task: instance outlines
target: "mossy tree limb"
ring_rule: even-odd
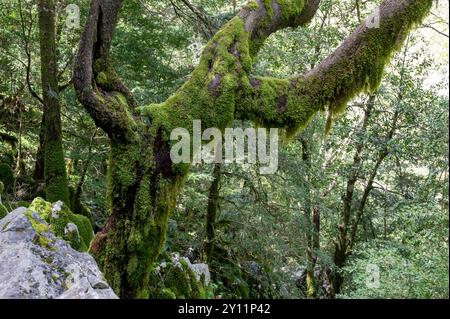
[[[431,0],[386,0],[381,7],[381,27],[369,30],[363,24],[329,58],[305,75],[290,80],[251,78],[253,59],[268,36],[281,28],[304,26],[314,15],[321,0],[258,0],[249,2],[238,15],[223,26],[207,44],[197,67],[183,86],[163,103],[137,107],[132,95],[120,80],[111,64],[110,47],[122,0],[92,0],[90,11],[80,43],[75,65],[73,82],[79,99],[99,127],[107,133],[111,141],[108,194],[111,211],[106,227],[96,237],[91,245],[91,251],[99,263],[112,287],[122,298],[149,297],[148,283],[151,266],[161,251],[165,238],[169,216],[175,205],[175,199],[181,188],[189,166],[174,166],[170,160],[170,132],[177,127],[192,129],[192,121],[200,119],[203,126],[224,129],[236,118],[253,120],[260,123],[293,131],[306,125],[314,113],[328,106],[333,114],[338,112],[352,96],[365,89],[374,89],[379,83],[383,69],[394,49],[398,47],[407,31],[424,17],[431,5]]]
[[[432,7],[433,0],[406,0],[400,1],[388,0],[383,2],[379,9],[379,27],[371,27],[365,21],[330,55],[321,63],[307,73],[290,79],[282,80],[274,78],[251,78],[246,82],[236,106],[237,117],[241,119],[249,119],[266,126],[286,128],[288,135],[293,135],[300,129],[306,126],[312,115],[319,111],[328,109],[330,113],[330,121],[336,115],[344,111],[348,101],[359,93],[364,92],[370,93],[376,91],[381,81],[384,69],[394,52],[400,48],[409,32],[414,26],[420,23]]]

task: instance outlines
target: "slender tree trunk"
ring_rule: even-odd
[[[360,139],[357,143],[352,165],[352,169],[347,183],[345,195],[343,197],[343,202],[342,223],[338,225],[338,238],[335,243],[334,262],[336,267],[338,268],[334,277],[334,290],[336,294],[340,293],[342,286],[343,278],[340,272],[341,268],[343,268],[350,253],[350,242],[349,235],[351,224],[351,215],[354,204],[354,196],[355,186],[358,179],[363,162],[362,159],[362,155],[366,142],[366,133],[369,125],[369,121],[372,115],[376,96],[372,94],[369,98],[364,114],[363,122],[359,133]]]
[[[378,173],[379,169],[383,162],[389,156],[388,144],[392,139],[397,129],[400,114],[398,109],[395,110],[392,121],[391,128],[386,137],[383,147],[379,150],[377,159],[365,186],[360,200],[354,203],[354,197],[353,188],[360,170],[361,160],[361,153],[365,145],[365,137],[369,119],[374,107],[374,97],[372,96],[369,100],[366,111],[361,135],[362,139],[357,147],[354,160],[354,171],[352,177],[349,179],[348,184],[353,183],[351,196],[347,195],[344,200],[349,200],[352,202],[351,211],[348,212],[349,215],[347,220],[344,220],[344,224],[339,225],[340,236],[335,247],[335,253],[334,257],[335,265],[340,269],[344,267],[348,258],[351,254],[357,239],[357,234],[365,209],[370,194],[373,189],[373,184]],[[336,274],[334,285],[336,293],[340,293],[344,279],[339,270]],[[353,213],[353,218],[350,222],[350,214]]]
[[[304,213],[306,222],[305,241],[307,243],[306,258],[307,263],[306,268],[306,294],[308,299],[312,299],[316,298],[317,294],[316,280],[314,271],[315,267],[316,259],[315,245],[318,237],[314,221],[312,190],[311,189],[311,173],[312,165],[310,148],[307,139],[303,133],[300,137],[300,139],[302,146],[302,159],[306,167],[305,178],[305,185],[306,193],[303,199]]]
[[[210,263],[213,258],[214,249],[216,237],[215,226],[217,215],[218,206],[219,198],[219,192],[221,180],[221,164],[215,164],[213,171],[213,180],[209,192],[207,211],[206,220],[206,239],[204,247],[204,254],[206,263]]]
[[[44,135],[45,139],[44,148],[44,170],[46,193],[46,197],[48,201],[54,201],[61,200],[67,204],[70,204],[68,187],[62,142],[62,134],[60,110],[59,97],[58,75],[56,55],[55,26],[55,5],[54,0],[39,0],[39,7],[40,50],[41,62],[41,78],[43,91],[44,111]]]

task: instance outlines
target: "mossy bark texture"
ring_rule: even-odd
[[[59,100],[58,71],[57,67],[55,25],[55,0],[39,0],[39,7],[40,50],[41,62],[41,78],[43,91],[44,111],[44,124],[45,146],[44,171],[46,194],[47,200],[54,202],[60,200],[69,205],[69,192],[62,144],[61,111]]]
[[[255,0],[246,5],[237,16],[224,25],[208,43],[205,48],[198,66],[184,85],[164,103],[138,107],[132,95],[114,71],[110,58],[110,46],[122,0],[92,0],[89,14],[80,43],[75,65],[73,82],[79,99],[99,127],[107,133],[111,142],[108,194],[111,211],[106,227],[96,237],[91,245],[91,251],[99,263],[113,289],[123,298],[149,298],[149,280],[152,266],[160,253],[165,239],[169,215],[175,207],[175,200],[190,166],[185,164],[173,165],[170,159],[170,132],[177,127],[192,129],[192,121],[200,119],[203,126],[223,129],[235,119],[245,119],[269,126],[283,128],[292,133],[305,126],[314,113],[327,107],[335,114],[342,110],[348,100],[360,91],[373,89],[379,84],[383,68],[394,50],[399,47],[408,30],[425,16],[431,5],[432,0],[386,0],[381,7],[380,28],[370,29],[363,24],[325,61],[306,74],[289,80],[251,77],[253,60],[267,37],[279,29],[305,25],[314,15],[321,0]]]

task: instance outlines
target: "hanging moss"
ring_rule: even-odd
[[[237,114],[239,118],[249,119],[267,127],[277,127],[285,129],[288,137],[294,136],[307,125],[315,112],[328,110],[330,115],[326,130],[329,130],[334,119],[346,109],[347,103],[360,92],[372,93],[377,90],[381,82],[386,65],[390,60],[394,52],[400,48],[411,28],[420,23],[430,10],[432,4],[432,0],[414,2],[398,13],[383,19],[379,28],[365,29],[358,29],[357,42],[354,36],[349,37],[337,51],[314,70],[305,76],[293,78],[289,80],[282,80],[271,78],[255,78],[243,82],[243,89],[237,102]]]

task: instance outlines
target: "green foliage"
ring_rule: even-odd
[[[7,189],[11,189],[15,179],[14,177],[14,173],[10,166],[6,164],[2,163],[0,163],[0,181],[2,182],[3,186],[7,188]]]
[[[405,225],[401,228],[397,228],[385,239],[376,240],[362,244],[358,249],[345,271],[348,281],[342,297],[347,298],[393,298],[444,299],[449,297],[448,286],[449,282],[448,247],[448,228],[446,232],[442,225],[448,225],[448,214],[438,206],[432,203],[419,205],[411,203],[395,209],[395,224]],[[379,282],[379,287],[374,288],[366,284],[371,274],[366,271],[367,265],[377,265],[380,271]]]
[[[0,219],[4,218],[8,213],[8,209],[5,207],[6,206],[0,203]]]

